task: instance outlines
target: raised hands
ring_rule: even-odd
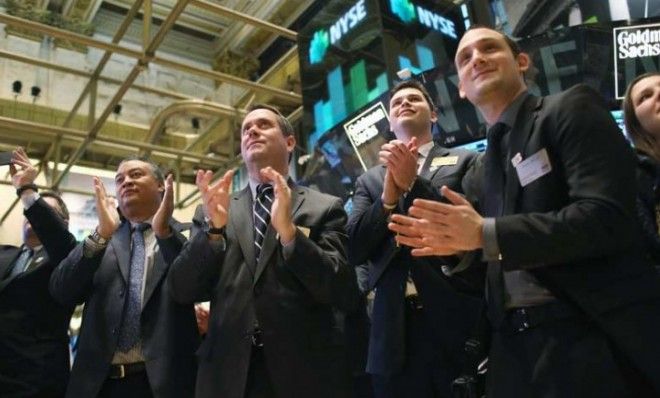
[[[407,191],[414,181],[417,174],[417,168],[418,150],[416,137],[414,137],[406,144],[399,140],[393,140],[383,145],[379,154],[379,158],[382,163],[387,166],[389,172],[398,189],[401,193]]]
[[[274,200],[271,209],[271,224],[280,236],[280,242],[284,245],[292,241],[295,236],[296,230],[292,220],[292,216],[291,191],[287,184],[285,178],[271,167],[262,168],[260,172],[263,179],[271,183],[274,189]]]
[[[451,202],[451,204],[422,199],[415,199],[409,210],[409,216],[397,214],[393,215],[389,224],[389,229],[397,233],[396,239],[398,243],[411,247],[413,256],[452,255],[463,251],[477,249],[482,247],[483,219],[466,199],[444,185],[441,189],[441,194]]]
[[[117,209],[117,203],[115,199],[107,195],[106,189],[103,183],[99,177],[94,177],[93,180],[97,213],[98,221],[97,231],[100,236],[106,239],[110,238],[120,225],[120,218]]]
[[[33,184],[36,178],[38,171],[31,163],[24,149],[20,147],[13,151],[12,162],[10,165],[10,173],[12,180],[12,185],[17,189],[25,185]]]
[[[212,184],[211,183],[213,175],[212,171],[198,170],[196,177],[196,184],[201,194],[202,202],[205,214],[209,218],[209,222],[213,228],[222,228],[227,224],[229,207],[229,198],[234,169],[227,171],[219,180]]]
[[[173,182],[173,178],[170,173],[165,180],[165,191],[159,207],[154,216],[152,222],[152,228],[155,234],[159,238],[163,238],[167,237],[171,234],[171,230],[169,223],[173,213],[174,207]]]

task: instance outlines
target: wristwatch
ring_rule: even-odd
[[[209,222],[205,223],[204,231],[208,234],[215,235],[224,235],[225,228],[223,227],[220,228],[212,227]]]
[[[107,245],[110,239],[107,239],[103,237],[99,234],[97,230],[94,230],[94,231],[89,237],[93,242],[99,245]]]

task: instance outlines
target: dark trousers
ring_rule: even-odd
[[[512,397],[527,398],[586,398],[591,397],[606,398],[645,397],[630,387],[629,379],[624,370],[628,368],[621,360],[616,349],[597,325],[580,314],[543,319],[533,324],[521,321],[517,315],[510,312],[500,327],[493,332],[489,357],[487,379],[487,397],[492,398],[508,398]],[[527,310],[533,313],[535,308],[533,307]]]
[[[150,398],[153,396],[146,371],[138,372],[138,373],[129,374],[125,377],[120,379],[114,379],[108,378],[103,385],[98,397],[101,398]]]
[[[253,346],[251,356],[245,391],[245,398],[274,398],[276,397],[269,374],[268,373],[265,360],[263,348],[259,348]]]
[[[401,372],[390,376],[378,375],[372,375],[375,398],[440,398],[451,397],[450,389],[451,383],[458,375],[460,370],[458,366],[453,366],[441,352],[432,332],[431,327],[425,318],[424,309],[416,309],[407,302],[406,311],[406,362]]]

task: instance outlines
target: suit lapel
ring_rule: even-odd
[[[506,174],[505,201],[503,211],[505,215],[514,213],[518,197],[521,187],[517,172],[510,159],[518,154],[524,154],[525,147],[532,133],[536,119],[538,115],[538,111],[542,105],[543,99],[535,96],[529,95],[517,116],[515,124],[510,134],[509,149],[506,164]]]
[[[244,259],[252,275],[255,275],[256,263],[254,248],[254,227],[251,193],[249,184],[245,189],[232,195],[229,214],[230,221],[236,232],[236,236],[243,253]]]
[[[23,245],[19,248],[13,248],[2,254],[0,258],[0,291],[1,293],[8,284],[16,277],[9,278],[8,273],[12,271],[10,271],[11,267],[20,255],[22,251]]]
[[[277,235],[271,223],[268,227],[266,235],[264,239],[263,247],[261,252],[254,279],[254,283],[256,283],[275,252],[280,243]],[[291,185],[293,185],[289,180],[289,184],[291,188],[292,198],[292,219],[294,219],[305,199],[304,194],[304,190]]]
[[[0,255],[0,280],[4,279],[10,271],[10,269],[22,252],[23,247],[22,245],[17,248],[13,247]]]
[[[431,170],[433,159],[446,156],[450,154],[449,150],[439,145],[434,145],[429,152],[428,156],[426,158],[420,174],[420,176],[429,180],[432,180],[435,176],[442,168],[442,166],[438,166],[433,170]]]
[[[119,228],[111,240],[110,243],[113,247],[119,269],[125,283],[128,283],[130,263],[130,251],[131,247],[130,236],[130,223],[126,220]]]
[[[154,248],[153,259],[153,267],[147,272],[145,286],[143,296],[143,304],[142,308],[144,309],[149,300],[162,278],[166,275],[169,265],[163,258],[162,254],[160,252],[158,244],[156,243]],[[174,234],[180,234],[180,228],[179,223],[175,220],[171,219],[170,226]]]

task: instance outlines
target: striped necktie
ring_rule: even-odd
[[[270,222],[270,213],[273,200],[273,187],[269,184],[259,184],[257,187],[257,193],[254,205],[255,250],[255,257],[258,263],[267,228]]]

